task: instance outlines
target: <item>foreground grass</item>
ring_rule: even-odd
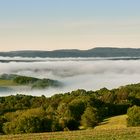
[[[132,128],[115,129],[101,130],[98,129],[98,130],[93,129],[89,130],[74,131],[68,132],[63,132],[45,133],[27,134],[19,135],[10,135],[2,136],[1,135],[0,140],[140,140],[140,128],[134,128],[130,127]]]
[[[140,127],[127,127],[126,124],[126,120],[127,116],[125,115],[120,115],[122,116],[117,116],[106,119],[105,119],[103,123],[93,129],[84,130],[74,131],[61,132],[45,133],[23,134],[21,135],[10,135],[0,136],[0,140],[140,140]]]

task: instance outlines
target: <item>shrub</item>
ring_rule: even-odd
[[[127,112],[128,117],[127,122],[128,126],[140,126],[140,107],[136,106],[132,106],[134,107],[129,108]]]

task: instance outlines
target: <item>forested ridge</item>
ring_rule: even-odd
[[[27,95],[22,95],[18,94],[5,97],[0,97],[0,134],[8,134],[12,133],[14,134],[21,133],[44,132],[62,131],[69,130],[77,130],[82,126],[83,130],[89,127],[94,127],[106,117],[114,116],[128,113],[128,115],[132,117],[127,119],[129,120],[128,125],[133,126],[140,125],[139,120],[138,120],[137,124],[131,119],[133,116],[133,112],[136,114],[140,112],[139,110],[140,102],[140,84],[133,84],[131,85],[123,86],[116,89],[108,90],[107,88],[103,88],[99,90],[95,91],[86,91],[81,89],[63,94],[57,94],[50,97],[45,97],[43,94],[39,97]]]
[[[94,48],[87,50],[69,49],[56,50],[50,51],[41,51],[29,50],[18,51],[4,52],[0,52],[0,56],[5,57],[39,57],[43,58],[47,57],[58,58],[75,57],[139,57],[140,55],[140,49],[138,48],[125,48],[103,47],[95,48]]]
[[[0,92],[1,92],[7,89],[8,90],[10,91],[12,89],[8,87],[15,86],[27,86],[31,88],[32,89],[43,89],[51,87],[61,87],[62,85],[62,83],[56,80],[48,79],[45,78],[41,79],[32,77],[19,75],[13,74],[4,74],[0,75]]]

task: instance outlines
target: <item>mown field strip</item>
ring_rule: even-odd
[[[99,128],[98,130],[94,129],[85,130],[75,131],[62,132],[44,133],[27,134],[13,135],[9,135],[1,136],[0,139],[3,140],[135,140],[140,140],[140,127],[135,127],[137,128],[131,127],[130,128],[116,129],[100,130]]]

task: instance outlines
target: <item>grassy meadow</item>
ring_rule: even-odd
[[[125,115],[120,115],[122,116],[117,116],[106,119],[105,119],[103,123],[99,124],[99,126],[98,126],[93,129],[82,130],[74,131],[57,132],[43,133],[26,134],[12,135],[6,135],[0,136],[0,140],[140,140],[140,127],[127,127],[126,124],[126,120],[127,116]]]
[[[127,120],[127,115],[119,115],[121,116],[116,116],[105,119],[104,120],[104,121],[99,124],[99,125],[95,127],[96,130],[107,129],[120,129],[127,128],[127,123],[126,118]]]
[[[38,133],[32,134],[14,135],[10,135],[0,136],[0,139],[3,140],[140,140],[140,128],[136,128],[131,127],[131,128],[113,129],[105,129],[107,130],[99,129],[98,130],[92,129],[86,130],[72,131],[62,132]]]

